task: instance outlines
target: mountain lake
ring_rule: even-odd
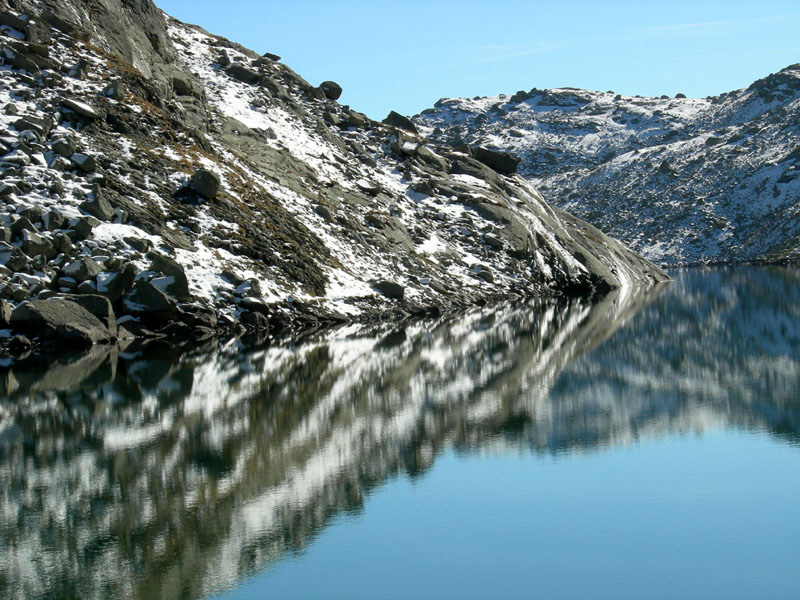
[[[32,358],[0,368],[0,598],[236,599],[255,598],[799,598],[800,586],[800,269],[773,267],[672,270],[673,283],[650,290],[624,289],[598,300],[535,300],[482,307],[442,319],[342,327],[289,340],[244,338],[185,349],[159,344],[121,348],[96,347],[85,355]]]

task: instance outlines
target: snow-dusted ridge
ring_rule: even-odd
[[[250,327],[298,320],[361,318],[385,311],[418,312],[468,305],[485,298],[604,290],[665,280],[663,272],[588,225],[550,207],[530,183],[519,176],[502,175],[466,155],[432,144],[414,132],[375,122],[331,98],[278,61],[168,17],[148,1],[133,4],[110,0],[102,10],[83,0],[18,0],[2,13],[6,65],[0,68],[0,104],[17,106],[0,115],[5,147],[2,227],[8,228],[0,262],[5,265],[3,295],[13,303],[70,291],[106,293],[116,273],[133,265],[136,286],[169,294],[184,275],[152,263],[152,252],[173,258],[185,273],[193,312],[214,311],[228,324],[240,319]],[[51,213],[81,220],[89,211],[100,219],[89,234],[76,236],[63,227],[73,245],[59,243]],[[106,274],[80,282],[64,278],[63,269],[77,258],[91,256]],[[205,197],[193,175],[201,168],[216,174],[221,187]],[[25,216],[42,251],[25,244],[20,217]],[[139,293],[136,300],[111,299],[116,307],[146,308]],[[81,156],[89,156],[97,166],[80,170]]]
[[[602,228],[651,260],[669,264],[713,262],[797,261],[800,255],[800,63],[757,81],[746,89],[702,99],[675,97],[651,98],[565,88],[472,99],[443,99],[413,119],[422,132],[432,138],[447,143],[466,142],[511,151],[522,159],[519,171],[559,206]]]

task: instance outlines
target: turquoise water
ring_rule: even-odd
[[[485,307],[438,320],[351,326],[290,340],[246,338],[181,348],[157,344],[98,349],[81,356],[30,357],[0,370],[0,597],[5,598],[793,598],[800,597],[800,476],[800,272],[791,269],[744,268],[673,272],[675,282],[658,290],[617,292],[599,300],[542,300]]]

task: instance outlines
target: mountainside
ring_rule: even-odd
[[[509,151],[521,158],[519,171],[557,205],[585,219],[619,239],[649,259],[670,264],[706,262],[800,261],[800,63],[757,81],[748,88],[705,99],[627,96],[569,88],[523,91],[510,96],[468,99],[443,99],[413,119],[421,132],[440,142],[478,144]]]
[[[211,335],[216,328],[239,326],[262,328],[361,318],[394,310],[399,314],[434,312],[495,297],[549,293],[586,293],[666,279],[660,271],[596,229],[547,204],[529,182],[486,166],[504,155],[489,152],[483,162],[420,138],[408,120],[394,113],[382,124],[336,102],[342,90],[334,81],[312,86],[268,52],[262,57],[238,45],[168,17],[148,1],[20,0],[0,5],[1,43],[4,65],[0,70],[2,213],[0,227],[0,294],[6,298],[0,318],[14,328],[42,336],[54,332],[84,344],[114,336],[101,327],[118,320],[127,334],[171,333]]]

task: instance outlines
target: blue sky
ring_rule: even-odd
[[[340,83],[345,91],[339,101],[380,120],[392,109],[411,116],[443,97],[510,94],[522,89],[567,86],[645,95],[684,93],[692,97],[702,97],[748,86],[752,81],[800,60],[800,1],[702,1],[640,2],[586,1],[538,2],[469,0],[385,2],[356,0],[347,2],[308,0],[267,2],[247,0],[155,0],[157,5],[180,20],[194,23],[262,53],[273,52],[313,85],[329,78]]]

